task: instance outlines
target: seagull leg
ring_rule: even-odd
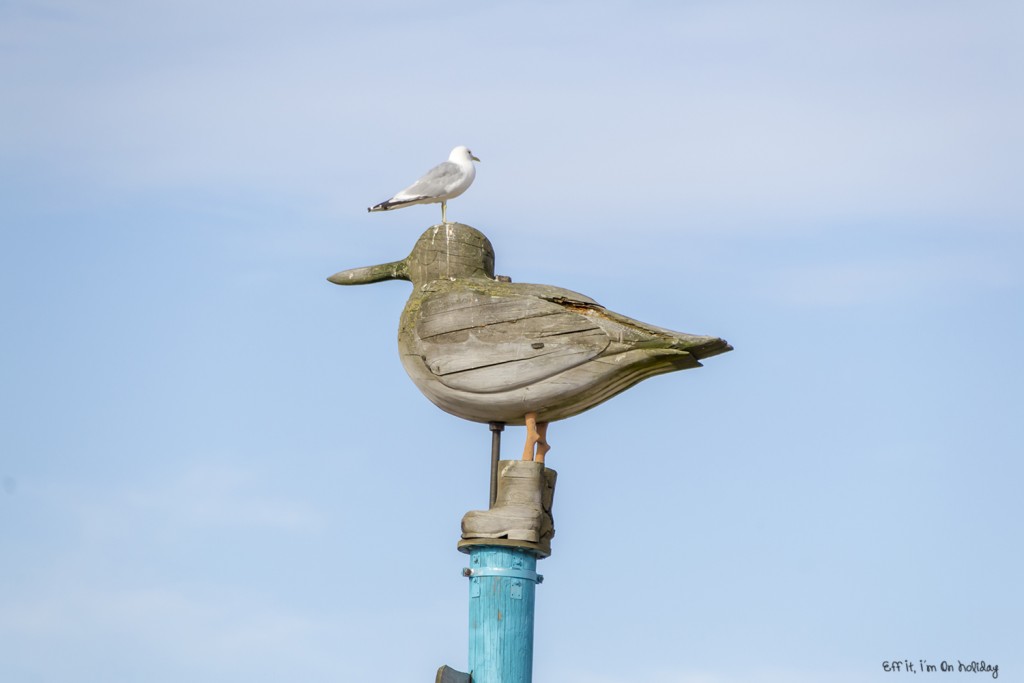
[[[522,459],[528,461],[535,461],[543,463],[545,454],[551,449],[546,440],[547,422],[537,422],[536,417],[536,413],[530,412],[525,417],[525,425],[527,429],[527,437]]]
[[[525,424],[527,431],[527,436],[523,454],[522,460],[531,462],[534,458],[534,447],[539,439],[539,435],[537,431],[536,420],[536,413],[531,412],[525,415]]]
[[[441,203],[442,217],[442,223],[446,225],[447,225],[446,214],[446,201],[442,201]]]
[[[534,460],[543,464],[546,453],[551,449],[546,439],[546,434],[549,422],[540,422],[536,425],[539,438],[537,445],[536,455]]]

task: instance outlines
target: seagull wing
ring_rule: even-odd
[[[446,198],[453,185],[457,184],[463,177],[465,172],[459,165],[449,161],[445,161],[433,168],[409,187],[399,192],[389,201],[393,203],[401,203],[429,199],[440,200]]]

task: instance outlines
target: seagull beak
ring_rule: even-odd
[[[339,272],[327,278],[329,282],[340,285],[353,285],[368,284],[388,280],[410,280],[408,273],[407,258],[399,261],[373,266],[351,269]]]
[[[481,160],[475,156],[471,154],[470,155],[470,159],[474,161],[480,162]]]

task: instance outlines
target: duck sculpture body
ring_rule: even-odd
[[[403,366],[420,391],[442,410],[470,421],[527,426],[528,434],[523,459],[542,461],[547,450],[546,427],[549,422],[572,417],[603,402],[643,380],[656,375],[701,366],[699,360],[732,350],[723,339],[679,333],[643,323],[613,312],[583,294],[548,285],[515,283],[494,278],[494,250],[483,233],[460,223],[432,226],[421,236],[409,256],[401,261],[339,272],[327,279],[335,284],[354,285],[393,279],[411,280],[414,289],[401,316],[397,341]]]

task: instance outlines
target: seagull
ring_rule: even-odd
[[[453,149],[448,159],[430,170],[410,186],[402,190],[389,199],[368,208],[369,212],[386,211],[416,204],[441,203],[442,223],[446,224],[446,201],[457,197],[467,190],[475,178],[475,168],[472,161],[480,161],[466,146],[458,146]]]

